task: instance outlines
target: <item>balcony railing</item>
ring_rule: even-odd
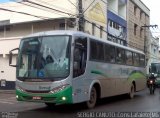
[[[108,34],[108,40],[122,45],[127,46],[127,41],[125,40],[114,36],[109,33]]]

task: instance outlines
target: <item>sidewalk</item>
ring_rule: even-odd
[[[0,90],[0,95],[1,93],[6,94],[15,94],[15,90]]]

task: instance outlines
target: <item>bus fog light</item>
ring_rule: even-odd
[[[62,100],[65,101],[66,99],[66,97],[62,97]]]
[[[17,94],[16,96],[17,100],[19,97]]]

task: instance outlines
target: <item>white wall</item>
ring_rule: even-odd
[[[4,59],[3,55],[0,55],[0,80],[3,79],[7,80],[8,81],[15,81],[16,79],[16,68],[14,67],[10,67],[9,64],[9,58],[7,54]],[[16,57],[14,55],[13,60],[14,63],[16,61]],[[3,74],[2,72],[3,70]]]
[[[0,13],[4,15],[0,15],[0,21],[5,20],[10,20],[10,23],[15,23],[31,21],[41,20],[53,18],[68,17],[72,17],[66,14],[63,14],[55,11],[40,7],[42,9],[39,9],[25,5],[14,2],[6,2],[8,3],[0,4],[1,9],[2,8],[3,8],[20,12],[23,12],[31,14],[37,16],[43,16],[44,18],[45,19],[37,18],[32,16],[20,14],[6,11],[0,10]],[[71,4],[68,0],[46,0],[43,2],[39,1],[39,2],[36,0],[32,0],[32,1],[37,3],[40,4],[50,7],[54,9],[60,10],[71,14],[75,15],[77,11],[75,6]],[[74,4],[76,4],[76,0],[69,0]],[[30,3],[25,2],[25,4],[29,4]],[[37,6],[31,4],[33,6],[37,7]],[[76,16],[71,16],[74,17]]]
[[[108,0],[108,10],[112,11],[113,13],[118,14],[118,0]]]
[[[119,6],[118,15],[124,19],[126,20],[127,15],[126,17],[127,12],[126,9],[126,3],[125,5],[121,5]]]

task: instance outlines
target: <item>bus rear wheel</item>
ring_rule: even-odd
[[[90,94],[90,100],[86,102],[87,107],[90,108],[94,108],[96,104],[97,100],[97,92],[95,88],[96,87],[92,87]]]
[[[134,98],[135,91],[135,87],[134,84],[132,84],[130,90],[130,92],[128,94],[129,98],[132,99]]]

